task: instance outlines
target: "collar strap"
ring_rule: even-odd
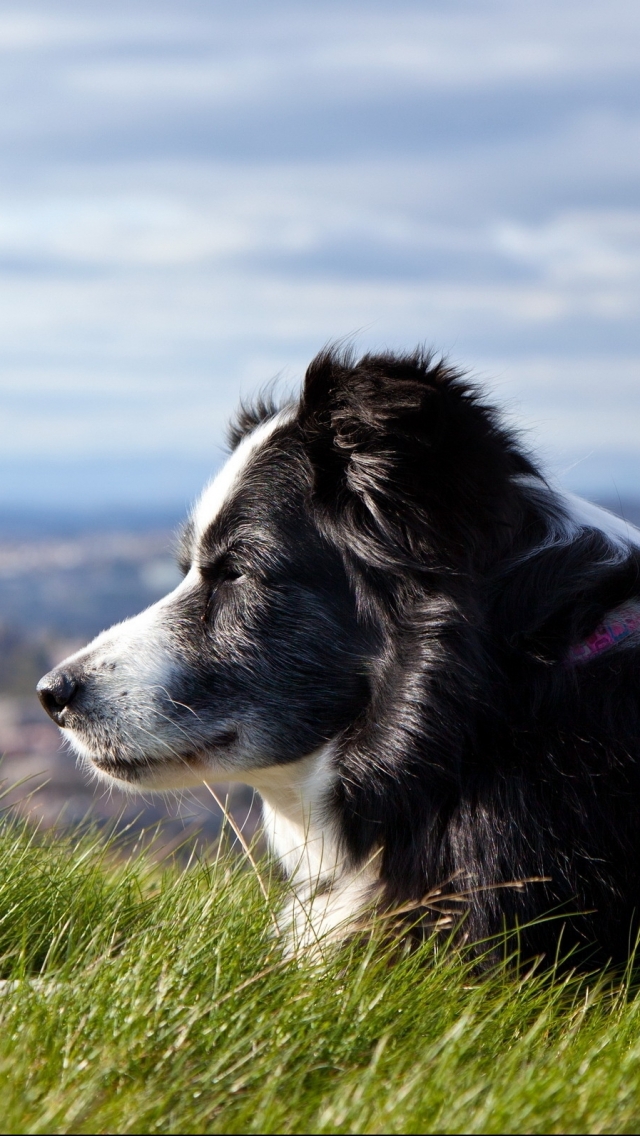
[[[640,630],[640,599],[634,599],[609,612],[590,636],[580,643],[571,646],[565,658],[565,666],[571,666],[587,662],[614,647],[635,633]]]

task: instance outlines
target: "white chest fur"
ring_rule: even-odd
[[[271,850],[280,862],[291,886],[291,895],[278,919],[291,952],[315,946],[322,940],[340,938],[356,923],[363,909],[373,896],[378,875],[375,856],[363,867],[356,869],[348,865],[330,814],[330,794],[335,779],[330,744],[298,762],[256,771],[250,776],[250,782],[262,795],[265,834]]]

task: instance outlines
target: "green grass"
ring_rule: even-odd
[[[222,848],[207,861],[160,869],[147,852],[123,859],[94,835],[37,837],[21,824],[6,821],[0,831],[0,960],[5,981],[0,997],[0,1130],[13,1133],[346,1132],[636,1132],[640,1123],[640,1005],[627,981],[530,976],[519,980],[504,968],[479,981],[461,955],[426,945],[413,953],[391,952],[380,935],[327,956],[323,966],[283,959],[272,932],[271,914],[252,868]],[[259,867],[275,905],[281,888],[264,862]]]

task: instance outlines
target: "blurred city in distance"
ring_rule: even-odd
[[[295,389],[311,356],[329,340],[352,339],[357,350],[431,345],[478,377],[553,475],[569,488],[636,518],[640,482],[640,8],[635,0],[536,0],[271,0],[0,0],[0,510],[1,734],[6,776],[47,770],[52,782],[28,807],[75,820],[92,802],[101,815],[143,807],[147,818],[166,809],[160,798],[146,805],[87,787],[29,690],[40,669],[97,630],[153,601],[171,581],[171,532],[222,460],[225,422],[238,401],[278,375],[281,390]],[[217,821],[205,804],[193,807],[214,832]]]

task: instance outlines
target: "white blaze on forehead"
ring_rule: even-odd
[[[246,468],[256,451],[263,445],[279,426],[283,425],[294,413],[294,407],[287,407],[257,427],[242,440],[214,479],[204,490],[193,512],[192,518],[195,530],[195,537],[198,541],[206,531],[239,484]]]

